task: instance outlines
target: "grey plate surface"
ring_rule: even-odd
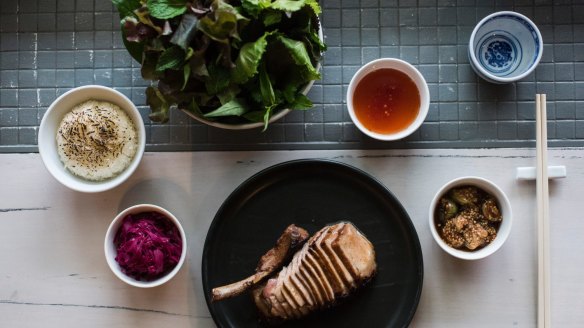
[[[176,111],[167,125],[152,123],[147,119],[149,110],[145,105],[144,91],[148,83],[140,77],[139,65],[127,54],[120,36],[118,15],[108,0],[1,0],[0,5],[0,152],[36,152],[38,126],[46,109],[57,96],[74,87],[89,84],[112,86],[130,97],[139,107],[146,121],[147,147],[149,151],[257,149],[420,148],[455,147],[533,147],[535,134],[533,95],[538,92],[548,94],[548,134],[551,146],[584,146],[584,5],[584,1],[520,0],[512,1],[490,0],[321,0],[325,40],[329,47],[324,60],[321,81],[315,84],[309,95],[315,104],[314,109],[304,112],[293,112],[261,134],[260,130],[227,131],[205,126]],[[352,75],[363,64],[379,57],[398,57],[416,65],[428,81],[432,100],[429,115],[420,129],[406,140],[385,143],[373,141],[361,134],[351,122],[344,103],[346,89]],[[539,27],[545,43],[543,58],[535,72],[520,82],[506,85],[492,85],[478,78],[469,65],[465,49],[474,24],[486,15],[499,10],[514,10],[531,18]]]

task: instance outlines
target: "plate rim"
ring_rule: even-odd
[[[207,291],[209,288],[205,272],[208,266],[208,260],[209,244],[212,242],[210,237],[217,228],[218,224],[217,218],[225,209],[232,199],[239,195],[240,191],[244,189],[261,177],[284,167],[290,166],[311,164],[330,165],[351,171],[356,174],[359,178],[367,180],[368,184],[373,185],[383,192],[385,196],[389,196],[399,207],[399,211],[406,215],[407,220],[404,220],[407,227],[413,233],[411,236],[414,240],[413,244],[417,258],[417,276],[419,280],[419,285],[414,296],[414,302],[406,321],[403,327],[407,327],[411,324],[420,302],[424,283],[424,275],[423,254],[418,234],[416,229],[407,211],[397,197],[379,180],[367,172],[350,164],[330,159],[312,158],[304,158],[285,161],[267,167],[253,174],[240,183],[225,199],[217,210],[209,226],[204,242],[201,263],[201,279],[205,301],[209,312],[214,323],[219,327],[224,327],[218,323],[217,315],[212,309],[210,295]]]

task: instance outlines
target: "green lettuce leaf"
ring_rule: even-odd
[[[286,37],[282,35],[278,35],[277,39],[287,48],[294,61],[296,65],[300,66],[305,69],[308,73],[308,78],[311,80],[315,80],[320,79],[320,74],[312,64],[310,57],[303,42],[291,39]]]
[[[317,0],[305,0],[306,5],[310,6],[312,9],[315,15],[320,15],[321,13],[321,9]]]
[[[235,82],[240,84],[244,83],[257,73],[259,63],[266,49],[267,43],[267,38],[275,32],[267,32],[254,42],[250,42],[243,45],[235,62],[235,66],[232,72],[232,77]]]
[[[262,20],[263,24],[267,27],[280,23],[282,21],[282,17],[283,13],[281,11],[273,10],[266,10],[262,12]]]
[[[274,9],[280,10],[288,12],[294,12],[300,10],[305,4],[305,0],[275,0],[271,5],[270,7]]]
[[[301,93],[299,93],[293,101],[293,102],[287,104],[288,109],[299,110],[305,110],[311,108],[313,105],[312,101],[305,95]]]
[[[232,116],[240,116],[244,114],[249,111],[243,100],[236,98],[225,104],[213,111],[208,113],[204,114],[205,117],[211,117]]]
[[[191,66],[188,64],[187,64],[183,66],[183,70],[184,82],[181,88],[181,92],[182,91],[186,88],[188,81],[189,83],[191,72]]]
[[[271,3],[271,0],[243,0],[241,1],[243,9],[250,15],[255,18],[257,18],[262,10],[263,10],[269,7]]]
[[[276,98],[274,90],[269,76],[265,67],[265,63],[263,61],[261,66],[260,64],[259,74],[260,90],[264,104],[269,106],[276,104]]]
[[[147,6],[150,12],[151,16],[160,19],[169,19],[175,17],[184,13],[187,9],[186,0],[147,0]]]

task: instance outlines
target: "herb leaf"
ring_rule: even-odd
[[[179,69],[184,61],[185,55],[184,51],[178,46],[174,46],[167,49],[163,52],[158,60],[156,67],[156,71],[163,71],[167,69]]]
[[[320,75],[316,69],[312,64],[309,55],[303,42],[291,39],[286,37],[282,35],[278,35],[278,39],[288,50],[293,59],[296,64],[303,67],[309,74],[308,79],[313,80],[320,79]]]
[[[161,19],[169,19],[175,17],[184,13],[187,9],[186,4],[186,0],[148,0],[147,5],[151,15],[156,18]]]
[[[248,112],[248,108],[241,99],[236,98],[223,105],[215,110],[204,115],[204,117],[210,117],[231,116],[240,116]]]
[[[243,45],[236,60],[234,69],[232,73],[232,77],[236,83],[245,83],[246,81],[257,73],[259,63],[266,49],[267,43],[266,38],[274,32],[268,32],[254,42],[250,42]]]

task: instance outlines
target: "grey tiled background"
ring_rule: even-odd
[[[304,112],[293,112],[261,134],[260,130],[230,131],[207,127],[176,111],[167,125],[151,123],[147,118],[144,91],[147,84],[140,76],[139,66],[126,52],[120,36],[118,16],[109,0],[0,0],[0,152],[36,152],[38,126],[46,109],[57,96],[74,87],[89,84],[112,86],[125,94],[138,105],[146,121],[148,150],[301,149],[360,148],[501,147],[533,147],[535,133],[533,99],[536,92],[547,92],[550,146],[584,146],[584,0],[564,1],[538,0],[534,1],[472,0],[322,0],[324,36],[329,48],[325,55],[322,81],[315,84],[309,95],[315,104],[314,109]],[[352,75],[363,64],[379,57],[397,57],[416,65],[428,81],[432,100],[429,115],[421,128],[406,140],[395,142],[376,142],[362,135],[351,123],[344,104],[345,91]],[[527,15],[540,27],[545,44],[543,58],[535,73],[517,83],[505,85],[491,85],[479,79],[468,65],[466,46],[474,24],[484,16],[499,10],[513,10]]]

